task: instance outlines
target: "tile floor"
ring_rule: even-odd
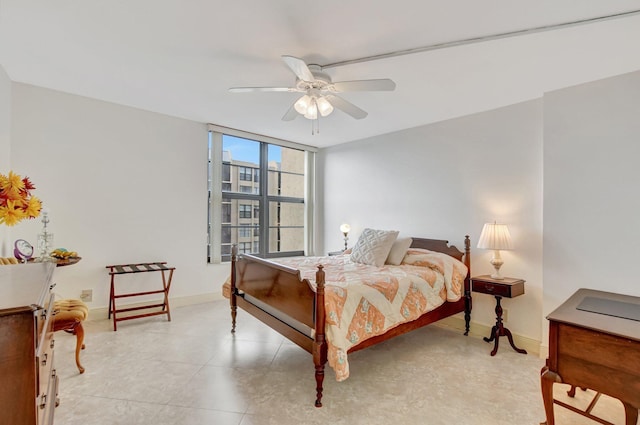
[[[162,316],[119,323],[117,333],[107,319],[86,321],[86,346],[81,359],[87,371],[82,375],[78,374],[73,357],[75,337],[61,332],[56,333],[56,364],[61,381],[60,399],[55,421],[56,425],[153,425],[372,424],[470,425],[475,424],[533,425],[545,420],[539,388],[539,372],[544,362],[535,356],[516,354],[506,343],[494,358],[489,355],[490,346],[479,338],[465,337],[458,332],[433,325],[350,355],[351,378],[337,384],[330,368],[326,368],[324,408],[314,408],[315,384],[311,356],[243,311],[239,311],[237,333],[231,336],[228,301],[222,300],[172,309],[172,323]],[[624,423],[622,406],[618,401],[602,397],[593,411],[616,424]],[[595,424],[590,420],[556,406],[556,422],[560,425]],[[587,406],[593,393],[579,391],[573,404]],[[556,384],[556,391],[560,397],[568,387]]]

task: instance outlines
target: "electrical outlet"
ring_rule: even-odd
[[[502,318],[504,322],[508,322],[508,317],[509,317],[508,313],[508,309],[504,309],[503,307],[503,313]]]
[[[82,290],[80,297],[81,300],[85,302],[91,302],[92,300],[92,289],[88,289],[86,290]]]

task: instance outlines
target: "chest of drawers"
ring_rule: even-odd
[[[58,379],[54,365],[53,307],[52,278],[56,264],[48,263],[25,264],[0,266],[0,425],[37,425],[52,424],[57,403]]]

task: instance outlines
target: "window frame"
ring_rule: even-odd
[[[258,201],[258,208],[254,207],[251,216],[255,216],[257,211],[259,237],[258,241],[260,249],[258,253],[251,254],[264,258],[272,258],[299,255],[312,255],[314,238],[313,217],[315,185],[315,156],[317,148],[213,125],[209,125],[209,201],[208,206],[209,214],[207,258],[209,263],[217,263],[229,261],[230,255],[222,253],[222,245],[221,236],[224,226],[233,232],[233,212],[231,223],[223,223],[221,219],[223,203],[229,203],[234,200],[243,201]],[[224,134],[258,142],[260,149],[260,167],[238,166],[245,168],[245,176],[252,174],[253,183],[259,183],[260,189],[255,193],[250,193],[223,191],[223,185],[229,183],[228,179],[223,181],[223,167],[232,167],[231,163],[223,161],[222,140]],[[304,163],[304,196],[301,198],[276,194],[269,195],[268,180],[270,171],[268,165],[268,150],[270,144],[284,148],[300,150],[305,153]],[[294,251],[278,252],[268,252],[270,231],[280,226],[269,226],[269,206],[273,202],[304,204],[304,219],[303,230],[304,236],[303,249]],[[299,174],[281,170],[280,173]],[[240,221],[240,211],[238,207],[237,215]],[[254,172],[248,173],[253,168]],[[234,173],[229,171],[230,176]]]

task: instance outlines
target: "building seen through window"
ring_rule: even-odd
[[[305,225],[305,151],[254,140],[222,134],[222,164],[217,168],[221,174],[221,205],[210,205],[210,208],[221,208],[221,221],[219,230],[209,225],[209,232],[220,231],[221,261],[230,261],[231,245],[238,244],[238,253],[250,253],[265,257],[288,255],[302,255],[304,251]],[[215,164],[211,169],[215,172]]]

